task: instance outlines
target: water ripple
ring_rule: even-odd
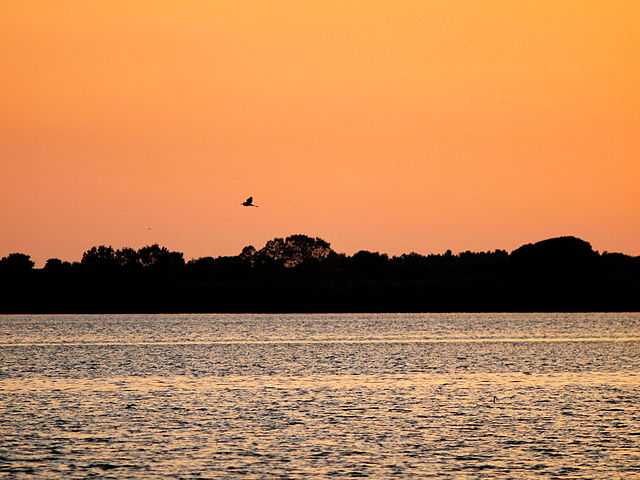
[[[17,478],[308,478],[312,477],[357,478],[640,478],[640,314],[483,315],[173,316],[86,316],[0,317],[0,477]]]

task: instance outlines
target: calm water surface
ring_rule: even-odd
[[[640,478],[640,314],[366,314],[360,315],[152,315],[0,316],[0,477],[17,478],[208,478],[214,477],[273,478],[345,477],[410,478]]]

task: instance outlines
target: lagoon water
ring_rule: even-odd
[[[387,314],[301,315],[118,315],[0,316],[0,477],[17,478],[311,478],[315,477],[432,478],[640,478],[640,314]]]

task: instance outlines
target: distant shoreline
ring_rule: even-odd
[[[136,313],[418,313],[559,312],[640,312],[640,258],[617,253],[596,253],[588,242],[574,237],[560,237],[525,245],[509,253],[503,250],[422,255],[413,253],[392,257],[376,252],[360,251],[350,256],[333,251],[327,241],[303,235],[272,239],[260,251],[249,245],[236,257],[206,257],[185,261],[182,254],[154,244],[137,250],[126,248],[116,250],[108,246],[94,247],[84,253],[80,262],[68,262],[50,258],[43,269],[36,269],[28,254],[14,253],[0,259],[0,312],[7,314]]]

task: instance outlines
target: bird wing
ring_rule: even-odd
[[[246,199],[246,203],[247,203],[251,204],[253,201],[253,197],[249,196],[251,197],[249,197]]]

